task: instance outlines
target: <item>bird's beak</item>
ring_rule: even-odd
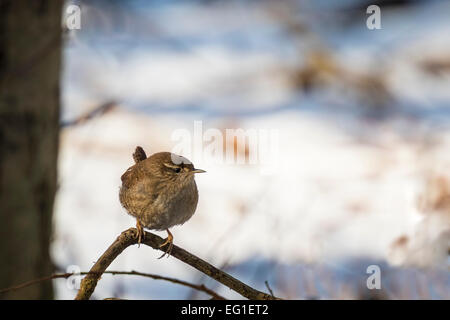
[[[195,169],[190,172],[194,173],[204,173],[207,171],[200,169]]]

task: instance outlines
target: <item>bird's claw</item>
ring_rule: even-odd
[[[167,258],[170,257],[171,252],[173,247],[173,236],[167,228],[168,236],[164,242],[160,246],[159,244],[159,248],[161,248],[169,244],[168,249],[157,259],[160,259],[167,255]]]
[[[136,224],[137,232],[136,237],[138,240],[138,248],[139,248],[142,241],[145,237],[145,233],[142,225],[138,220]]]

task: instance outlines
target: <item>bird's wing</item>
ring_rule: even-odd
[[[121,177],[122,183],[122,187],[120,188],[119,197],[122,204],[128,211],[130,213],[135,216],[142,216],[144,213],[148,215],[152,204],[155,202],[159,195],[159,189],[153,187],[151,176],[152,175],[145,171],[145,167],[139,163],[127,169],[127,170]],[[144,175],[146,179],[142,179]]]
[[[138,174],[137,166],[135,165],[131,166],[133,167],[128,168],[125,172],[121,177],[122,185],[122,187],[128,188],[132,186],[134,182],[138,181],[137,180]]]
[[[148,171],[144,165],[141,162],[129,167],[121,177],[122,184],[122,188],[126,188],[127,189],[132,188],[145,189],[145,193],[151,198],[150,193],[158,193],[159,189],[152,183],[153,177],[152,173]],[[144,183],[142,178],[144,175],[146,178]]]

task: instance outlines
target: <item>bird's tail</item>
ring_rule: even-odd
[[[135,162],[136,163],[137,163],[146,159],[147,157],[146,153],[145,152],[142,147],[138,146],[137,146],[134,153],[133,154],[133,158]]]

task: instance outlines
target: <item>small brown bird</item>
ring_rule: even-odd
[[[169,230],[172,226],[182,224],[191,218],[196,209],[198,198],[198,191],[194,178],[194,174],[206,171],[194,168],[193,164],[186,158],[169,152],[162,152],[156,153],[147,158],[145,151],[139,145],[133,154],[135,164],[131,167],[121,176],[122,184],[119,194],[120,202],[130,215],[134,216],[137,221],[136,225],[138,232],[137,236],[139,245],[144,237],[143,228],[158,230],[166,230],[168,234],[167,240],[159,247],[169,244],[167,251],[160,258],[167,254],[170,255],[173,244],[173,236]]]

